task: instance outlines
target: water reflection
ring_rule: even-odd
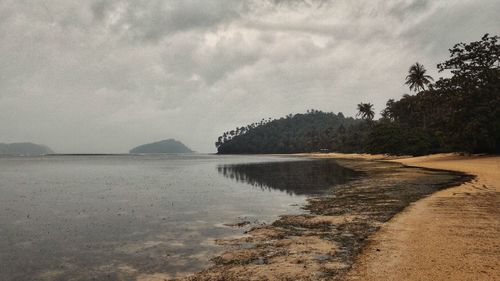
[[[137,280],[140,275],[162,273],[173,277],[200,270],[209,264],[209,258],[223,249],[213,244],[213,240],[243,233],[242,229],[226,227],[222,224],[234,222],[240,218],[253,222],[272,222],[281,214],[291,214],[302,211],[298,205],[303,203],[306,196],[293,196],[275,189],[264,192],[256,188],[249,188],[245,182],[230,181],[218,174],[217,167],[238,163],[274,162],[268,167],[270,175],[279,176],[280,170],[289,171],[285,177],[294,176],[296,169],[285,163],[291,158],[265,156],[159,155],[130,155],[110,156],[90,156],[0,157],[0,281],[35,280]],[[302,167],[306,170],[300,185],[307,183],[306,177],[314,177],[310,168]],[[312,161],[305,161],[314,166],[318,165]]]
[[[232,179],[238,182],[242,182],[259,187],[264,190],[277,190],[296,195],[313,195],[323,193],[330,188],[336,185],[343,184],[360,176],[361,173],[339,165],[335,160],[327,159],[322,160],[304,161],[290,161],[278,163],[251,163],[241,164],[219,165],[217,168],[219,173],[225,177]]]

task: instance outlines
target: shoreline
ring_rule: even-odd
[[[238,239],[225,239],[217,242],[226,247],[227,251],[213,259],[214,266],[181,280],[289,280],[340,280],[358,260],[358,255],[365,247],[367,242],[380,228],[411,204],[439,190],[449,188],[470,180],[471,177],[458,172],[407,167],[396,163],[371,160],[394,160],[394,158],[380,155],[310,154],[295,155],[313,158],[334,158],[344,166],[367,173],[365,177],[345,186],[337,186],[329,196],[310,198],[304,210],[310,211],[308,215],[284,215],[272,224],[248,230],[248,236]]]
[[[380,159],[387,161],[397,162],[407,166],[455,171],[475,175],[475,179],[458,186],[439,191],[412,204],[402,212],[395,216],[370,238],[368,244],[356,260],[352,269],[346,276],[344,280],[492,280],[498,280],[500,276],[498,269],[500,265],[500,217],[500,161],[500,156],[460,156],[456,154],[439,154],[427,156],[395,159]]]

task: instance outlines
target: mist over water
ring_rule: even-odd
[[[174,276],[198,270],[207,265],[211,256],[221,250],[213,243],[214,239],[242,234],[244,230],[222,225],[245,220],[255,224],[274,221],[278,215],[303,212],[300,207],[309,195],[317,195],[338,183],[342,183],[359,176],[351,170],[341,167],[333,161],[312,161],[304,159],[261,156],[166,155],[136,156],[84,156],[0,157],[0,280],[65,280],[69,279],[82,280],[132,280],[140,274],[162,272]]]

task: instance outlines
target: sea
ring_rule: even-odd
[[[231,156],[193,154],[177,155],[54,155],[35,157],[0,156],[0,281],[25,280],[135,280],[142,274],[164,273],[176,278],[200,270],[210,264],[210,258],[225,249],[216,243],[217,239],[242,236],[251,227],[270,223],[283,214],[297,214],[307,212],[302,209],[308,197],[325,195],[337,186],[361,177],[357,172],[342,166],[332,159],[315,160],[301,157],[269,156]]]

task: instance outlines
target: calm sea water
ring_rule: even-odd
[[[353,171],[337,165],[335,161],[263,156],[159,155],[145,156],[121,155],[117,156],[57,156],[35,157],[0,157],[0,280],[134,280],[140,274],[162,272],[174,276],[198,270],[209,263],[209,257],[222,249],[214,244],[214,239],[242,234],[244,230],[223,225],[247,220],[255,224],[274,221],[278,215],[303,212],[300,207],[308,196],[321,194],[330,188],[360,176]]]

